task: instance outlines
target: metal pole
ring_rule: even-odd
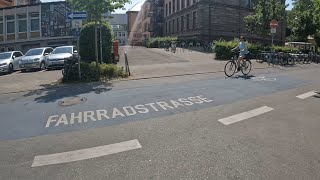
[[[99,63],[98,56],[98,47],[97,32],[97,23],[95,26],[95,49],[96,63],[97,63],[96,65],[97,67]]]
[[[81,80],[81,76],[80,65],[80,57],[79,55],[78,57],[78,72],[79,80]],[[78,53],[80,56],[80,50],[79,46],[80,42],[79,44],[80,38],[79,36],[77,40],[77,45]]]
[[[211,23],[212,25],[211,20],[211,0],[209,0],[209,7],[208,5],[209,9],[209,42],[211,42],[212,35],[211,34]]]
[[[101,21],[100,23],[100,54],[101,64],[103,61],[103,57],[102,48],[103,50],[102,45],[102,30]]]
[[[274,33],[272,33],[272,48],[274,44]]]

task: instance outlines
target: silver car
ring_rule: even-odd
[[[9,51],[11,52],[6,52],[0,53],[0,73],[10,73],[14,72],[14,71],[19,69],[19,63],[23,54],[19,51]]]
[[[60,68],[64,67],[64,61],[66,60],[70,60],[79,58],[79,56],[77,50],[75,46],[59,46],[61,47],[56,47],[48,57],[46,63],[47,70],[48,69],[56,68]]]
[[[45,69],[45,63],[48,56],[53,50],[53,48],[48,47],[44,47],[42,48],[38,48],[30,49],[22,58],[19,66],[21,71],[24,72],[27,70],[32,69],[38,69],[42,70]]]

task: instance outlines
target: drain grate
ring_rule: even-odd
[[[60,103],[57,103],[61,106],[70,106],[82,103],[87,101],[87,98],[83,97],[72,97],[70,98],[64,99],[58,102]]]

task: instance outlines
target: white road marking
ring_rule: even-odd
[[[77,161],[94,158],[102,156],[104,156],[117,153],[131,150],[140,148],[142,147],[137,139],[133,140],[123,142],[107,145],[90,148],[86,149],[71,151],[53,154],[45,155],[35,156],[33,163],[31,167],[45,166],[46,165],[58,164]]]
[[[315,91],[311,91],[297,96],[296,97],[300,99],[305,99],[309,97],[313,96],[317,94]]]
[[[224,124],[224,125],[228,125],[234,123],[247,119],[260,115],[273,110],[274,109],[267,106],[264,106],[262,107],[245,112],[228,117],[221,119],[217,120],[220,122]]]

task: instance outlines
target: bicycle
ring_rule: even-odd
[[[238,68],[238,64],[237,62],[238,58],[236,52],[232,58],[231,56],[231,60],[228,61],[225,66],[224,71],[226,76],[229,77],[233,76],[236,72]],[[245,75],[245,76],[249,74],[251,70],[252,66],[252,64],[249,57],[248,58],[249,54],[248,54],[243,61],[240,62],[240,69],[243,75]]]

